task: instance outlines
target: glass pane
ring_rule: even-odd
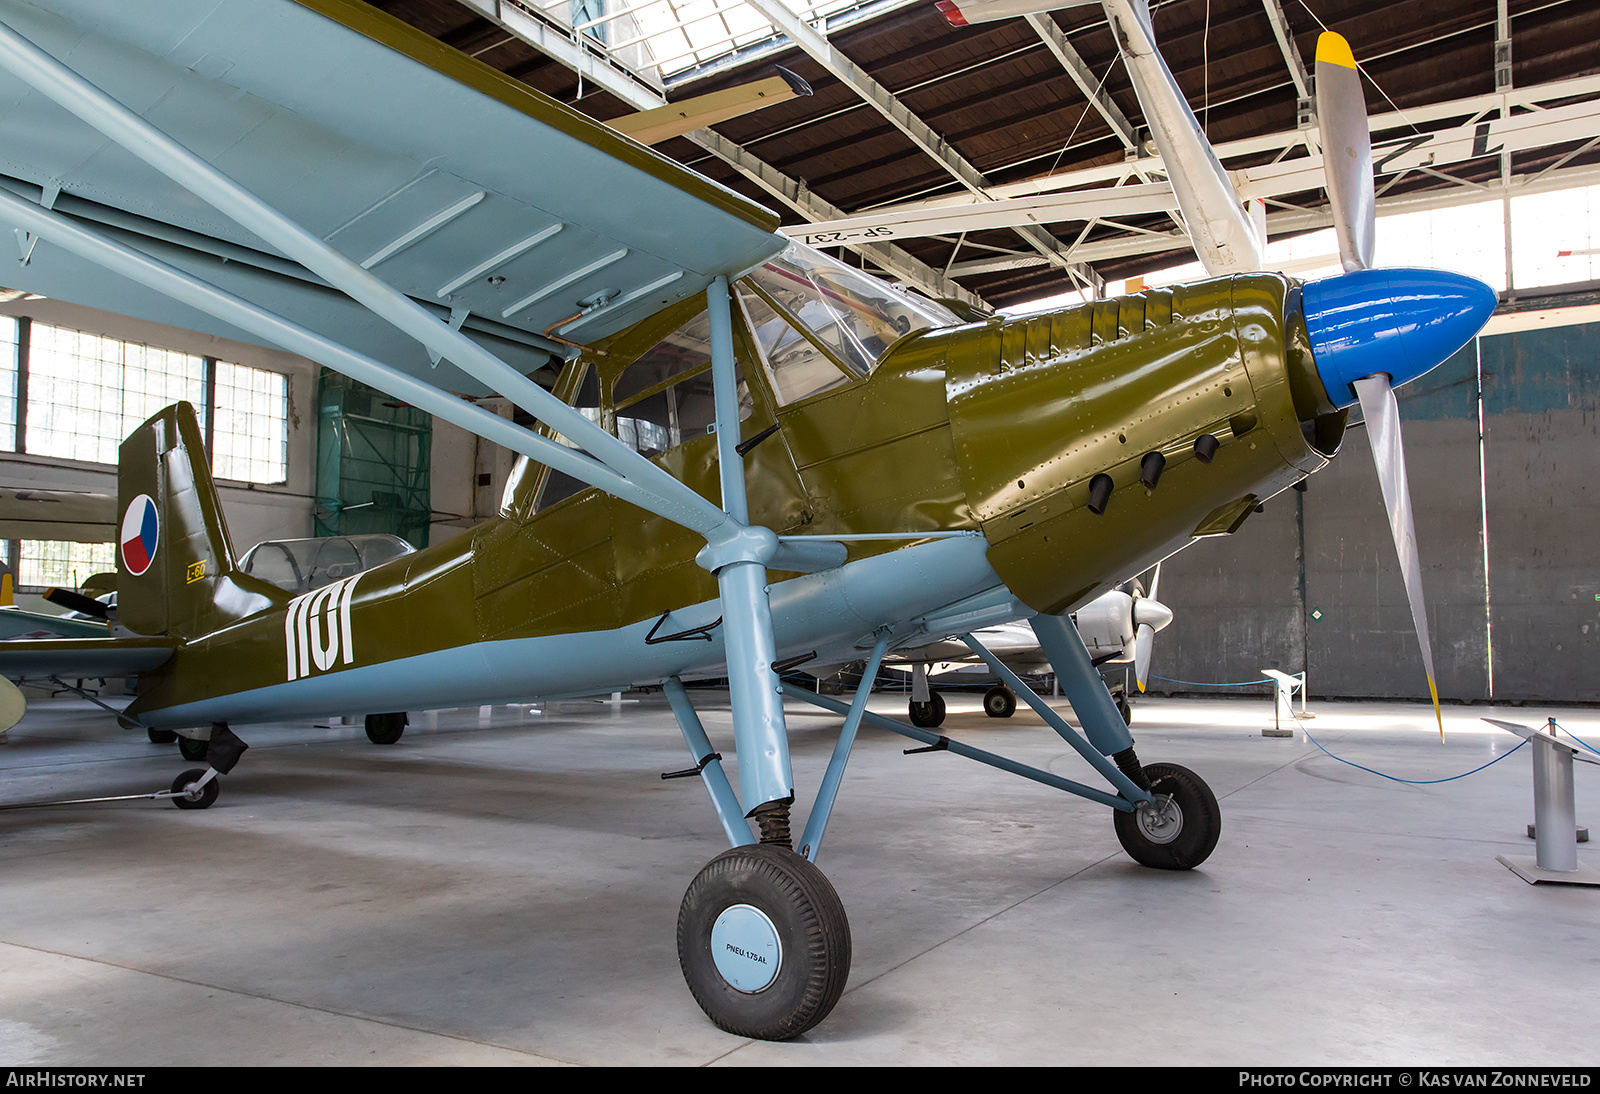
[[[25,448],[31,453],[93,462],[115,463],[120,442],[147,418],[172,402],[187,400],[195,406],[204,426],[204,362],[198,357],[34,322],[30,328],[29,393]]]
[[[739,294],[779,404],[783,406],[849,382],[850,378],[825,354],[758,296],[740,283]]]
[[[256,483],[281,483],[287,481],[288,415],[288,378],[283,374],[220,361],[216,363],[215,382],[216,423],[213,438],[212,466],[215,477]]]
[[[680,374],[708,365],[711,361],[709,314],[703,311],[643,354],[618,377],[613,390],[613,404],[623,404],[628,398]]]
[[[942,305],[919,299],[798,243],[792,243],[782,254],[751,273],[750,279],[834,352],[858,375],[867,376],[887,346],[912,330],[959,325],[960,319]]]

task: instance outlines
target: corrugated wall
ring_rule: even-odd
[[[1486,337],[1398,393],[1440,694],[1459,701],[1490,698],[1491,644],[1494,699],[1600,701],[1600,514],[1595,508],[1600,457],[1600,326],[1590,325]],[[1169,681],[1224,682],[1253,678],[1265,667],[1308,672],[1313,695],[1426,698],[1426,681],[1364,429],[1350,430],[1339,458],[1309,481],[1306,493],[1283,492],[1231,537],[1198,543],[1166,564],[1159,595],[1176,613],[1175,623],[1158,637],[1152,668],[1156,690],[1205,690]],[[1485,438],[1479,445],[1479,361]],[[1483,529],[1488,528],[1489,580],[1485,582]]]

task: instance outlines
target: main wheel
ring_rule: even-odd
[[[913,725],[922,728],[935,728],[943,724],[946,713],[946,705],[941,695],[936,692],[930,692],[929,702],[921,703],[914,700],[909,703],[908,709],[909,719]]]
[[[1132,708],[1125,694],[1121,692],[1113,693],[1113,698],[1119,713],[1123,718],[1125,725],[1131,726],[1132,714]]]
[[[676,934],[681,968],[695,1000],[717,1026],[738,1036],[782,1041],[804,1033],[828,1015],[844,990],[851,962],[851,937],[843,905],[825,874],[805,858],[779,845],[753,845],[730,849],[709,862],[690,884],[680,908]]]
[[[194,739],[180,735],[177,742],[181,756],[186,760],[196,762],[205,760],[209,750],[209,741]]]
[[[408,722],[408,715],[402,711],[397,713],[373,714],[367,715],[365,719],[365,730],[369,740],[376,744],[387,745],[396,743],[401,737]]]
[[[1017,696],[1008,686],[996,685],[986,692],[984,698],[984,708],[986,715],[992,718],[1010,718],[1015,712],[1017,705]]]
[[[201,769],[192,769],[182,772],[174,781],[170,789],[177,796],[170,799],[177,808],[187,810],[207,808],[216,801],[220,790],[218,781],[215,777],[197,790],[190,788],[204,776],[205,771]]]
[[[1114,826],[1121,845],[1134,860],[1148,867],[1171,870],[1188,870],[1207,860],[1217,844],[1221,828],[1220,807],[1212,791],[1200,777],[1186,768],[1174,764],[1154,763],[1143,768],[1156,800],[1154,804],[1140,807],[1133,812],[1114,811]]]
[[[175,731],[171,730],[152,728],[147,728],[147,734],[148,738],[152,743],[159,744],[171,744],[177,739],[177,735]]]

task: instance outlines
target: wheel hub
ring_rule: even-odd
[[[742,992],[754,994],[768,987],[778,974],[782,959],[782,951],[777,930],[772,921],[763,911],[749,904],[738,904],[728,908],[719,915],[712,928],[711,943],[713,962],[718,972],[729,985]]]
[[[1166,844],[1177,838],[1181,833],[1183,826],[1182,810],[1172,795],[1157,795],[1152,801],[1140,804],[1135,811],[1135,819],[1144,838],[1155,844]]]

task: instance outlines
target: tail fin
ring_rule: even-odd
[[[235,577],[235,556],[211,474],[194,408],[183,401],[156,413],[125,440],[119,449],[118,622],[136,633],[149,636],[195,637],[269,604],[256,588],[241,589]]]

